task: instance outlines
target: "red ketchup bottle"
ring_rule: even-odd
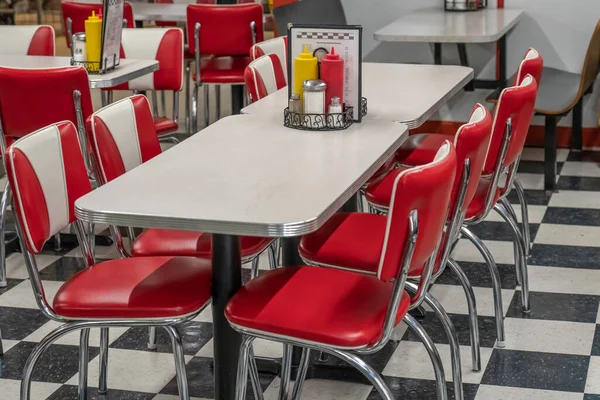
[[[331,98],[335,97],[339,97],[340,101],[340,104],[344,105],[344,61],[337,53],[336,55],[333,47],[330,53],[325,56],[321,61],[320,70],[320,77],[327,85],[325,104],[326,109],[326,113],[331,103]]]

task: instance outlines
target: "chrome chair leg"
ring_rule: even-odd
[[[60,233],[58,233],[54,235],[54,251],[56,251],[57,252],[62,250],[62,242]]]
[[[208,127],[210,123],[210,106],[209,108],[210,100],[210,91],[209,86],[205,84],[204,87],[204,113],[205,123],[204,127]]]
[[[108,353],[109,343],[109,328],[100,328],[100,339],[99,362],[100,363],[99,370],[99,380],[98,393],[102,394],[106,394],[108,389],[107,382]]]
[[[95,253],[95,224],[91,223],[89,224],[88,225],[88,240],[92,255],[96,254]]]
[[[385,400],[395,400],[389,388],[383,379],[371,366],[366,363],[359,357],[357,355],[336,349],[331,349],[319,348],[319,350],[323,350],[347,362],[361,372],[371,383],[375,387],[379,393],[381,398]],[[443,371],[441,361],[438,353],[437,358],[439,362],[439,367],[442,372],[442,380],[443,378]],[[447,400],[447,396],[443,397],[438,396],[438,400]],[[430,341],[433,347],[433,342]],[[435,351],[437,355],[437,350],[435,350]],[[445,389],[445,382],[444,387]]]
[[[11,190],[7,180],[7,182],[5,185],[1,200],[0,201],[0,287],[7,287],[6,264],[6,257],[5,238],[6,228],[7,212],[7,208],[11,198]]]
[[[216,108],[216,117],[215,121],[218,121],[221,117],[221,86],[219,85],[215,85],[215,94],[216,100],[215,98]]]
[[[507,208],[505,204],[505,208],[508,213],[512,219],[516,222],[518,221],[516,213],[512,206],[507,202],[509,204]],[[516,276],[516,280],[518,285],[522,284],[521,268],[515,268]],[[519,253],[518,245],[517,241],[513,240],[513,252],[515,259],[516,260]]]
[[[292,396],[292,400],[300,400],[301,393],[303,385],[305,381],[308,369],[310,357],[310,348],[303,348],[300,361],[298,368],[297,377],[293,389]]]
[[[0,332],[0,356],[1,358],[4,354],[3,347],[2,338],[1,329]]]
[[[190,87],[191,83],[190,79],[191,71],[191,62],[187,61],[185,63],[185,105],[186,115],[185,119],[186,129],[187,136],[192,134],[191,126],[191,121],[190,98]]]
[[[517,176],[515,178],[513,183],[517,193],[521,208],[522,220],[522,233],[525,243],[525,253],[526,257],[529,257],[531,248],[531,243],[529,223],[528,210],[528,205],[524,190]]]
[[[258,276],[259,268],[259,256],[257,256],[252,260],[251,265],[251,279],[253,279],[257,277]]]
[[[482,255],[488,267],[491,276],[493,293],[497,335],[497,347],[504,348],[505,346],[504,313],[503,308],[500,275],[497,266],[491,253],[487,247],[475,234],[470,231],[467,227],[463,226],[461,229],[461,234],[466,238],[472,242],[472,243]]]
[[[530,300],[528,280],[527,261],[525,255],[525,251],[523,246],[524,240],[519,229],[517,224],[510,216],[504,205],[499,203],[494,206],[494,210],[498,212],[510,226],[513,232],[514,240],[519,243],[518,250],[518,254],[516,255],[515,266],[521,269],[521,278],[522,282],[521,287],[522,307],[522,311],[526,313],[530,313]]]
[[[437,400],[447,400],[448,396],[446,384],[442,362],[436,347],[431,339],[422,326],[418,323],[414,317],[407,313],[403,320],[419,338],[425,347],[429,355],[434,368],[436,384]],[[455,396],[455,400],[459,398]]]
[[[451,257],[448,261],[448,265],[450,268],[459,279],[464,290],[466,296],[469,313],[469,323],[471,344],[472,356],[472,370],[477,372],[481,370],[480,346],[480,342],[476,303],[476,299],[471,285],[466,275],[460,266]]]
[[[248,373],[248,369],[249,365],[248,361],[250,353],[250,347],[255,337],[244,335],[242,341],[240,348],[240,353],[238,361],[238,365],[236,381],[236,391],[235,400],[245,400],[246,396],[246,389]]]
[[[156,336],[156,327],[149,327],[149,335],[147,348],[150,350],[155,350],[157,349]]]
[[[198,94],[199,86],[196,84],[194,84],[194,88],[192,98],[192,130],[192,134],[194,134],[198,132]]]
[[[276,240],[269,246],[268,250],[269,262],[270,269],[273,270],[277,268],[278,264],[278,256],[277,252],[278,240]]]
[[[189,400],[190,398],[185,365],[185,360],[183,346],[181,337],[174,326],[166,326],[164,327],[171,339],[173,352],[175,361],[176,376],[179,394],[179,398],[182,400]]]
[[[263,395],[260,379],[255,357],[254,358],[253,346],[250,346],[249,350],[248,367],[249,367],[250,379],[252,384],[254,395],[255,400],[263,400],[264,396]]]
[[[283,350],[282,367],[280,388],[279,395],[279,400],[287,400],[289,396],[289,391],[291,375],[292,363],[292,354],[293,346],[289,344],[283,343]]]
[[[88,373],[89,353],[89,339],[90,329],[81,329],[80,332],[79,359],[79,365],[78,388],[78,400],[87,400]]]
[[[360,212],[364,212],[364,203],[363,205],[364,197],[364,192],[362,189],[358,191],[356,201],[357,199],[357,211]]]

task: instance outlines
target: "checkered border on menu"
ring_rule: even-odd
[[[337,32],[333,31],[329,32],[313,32],[299,31],[296,36],[297,39],[316,39],[339,40],[355,40],[355,35],[351,32]]]

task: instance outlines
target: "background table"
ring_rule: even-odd
[[[215,399],[234,399],[236,370],[241,338],[229,325],[224,316],[224,308],[230,298],[241,286],[241,265],[239,235],[278,237],[298,236],[315,231],[349,199],[385,161],[391,157],[407,137],[407,126],[398,123],[372,120],[354,125],[347,130],[331,132],[309,132],[285,128],[280,121],[249,115],[238,115],[221,119],[187,140],[76,201],[76,216],[84,221],[125,226],[193,230],[213,233],[213,306]],[[160,182],[160,190],[156,190],[156,182]]]
[[[506,78],[506,35],[518,22],[524,14],[523,10],[511,9],[499,9],[487,8],[482,10],[470,12],[447,12],[441,7],[433,9],[423,9],[408,14],[375,32],[374,39],[385,42],[421,42],[434,43],[435,49],[435,64],[441,64],[441,43],[458,43],[461,65],[468,66],[468,59],[466,49],[466,43],[481,43],[498,42],[498,80],[474,80],[472,87],[477,88],[495,89],[504,85]]]
[[[159,66],[158,61],[154,60],[121,59],[120,65],[113,70],[104,74],[89,74],[90,88],[106,88],[116,86],[158,70]],[[33,56],[9,55],[0,55],[0,66],[14,68],[54,68],[71,66],[70,57],[55,57]]]
[[[378,119],[388,121],[395,121],[404,123],[411,129],[417,128],[430,118],[444,104],[463,88],[473,77],[473,69],[459,66],[445,66],[410,64],[376,63],[363,63],[363,95],[368,101],[368,113],[366,120]],[[283,109],[287,106],[288,98],[288,91],[287,87],[242,109],[242,113],[268,115],[279,122],[283,121]]]

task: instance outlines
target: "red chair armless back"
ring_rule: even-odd
[[[513,86],[518,86],[526,75],[529,74],[534,78],[539,85],[541,81],[543,70],[543,59],[537,51],[536,49],[530,48],[521,62],[514,80]]]
[[[85,20],[91,15],[93,10],[97,14],[102,11],[102,6],[101,2],[97,3],[84,3],[73,1],[63,1],[61,4],[64,32],[68,32],[67,25],[67,18],[70,18],[72,22],[72,33],[85,32]],[[125,2],[124,7],[123,18],[127,20],[127,28],[134,28],[135,25],[132,6],[129,2]],[[70,41],[71,39],[67,33],[66,36],[67,45],[70,49]]]
[[[22,137],[51,124],[66,120],[77,123],[74,99],[74,91],[79,91],[81,95],[81,107],[84,121],[93,112],[87,71],[82,67],[67,67],[44,69],[20,69],[0,67],[0,122],[5,136],[16,138]]]
[[[44,25],[42,26],[0,26],[0,54],[39,56],[55,56],[55,33],[53,27]]]
[[[35,254],[41,251],[45,242],[55,234],[76,220],[74,213],[74,203],[78,198],[91,191],[91,188],[80,147],[76,126],[68,120],[41,129],[22,138],[6,150],[6,160],[7,176],[13,191],[15,211],[23,233],[23,238],[29,251]]]
[[[250,25],[254,21],[256,28],[256,42],[263,42],[263,7],[259,4],[225,5],[200,5],[196,4],[187,6],[187,28],[189,51],[195,55],[195,24],[200,22],[200,54],[211,54],[217,56],[248,55],[253,44],[253,37]]]
[[[284,75],[278,56],[274,54],[270,54],[261,57],[251,62],[245,69],[244,77],[247,90],[253,102],[263,98],[272,93],[286,86]]]
[[[276,54],[279,58],[286,83],[287,83],[288,59],[288,40],[287,36],[282,36],[255,44],[251,49],[250,54],[251,60],[254,60],[264,55]]]
[[[154,59],[159,61],[159,69],[155,72],[133,80],[118,88],[126,90],[169,90],[180,91],[183,86],[183,66],[184,48],[183,31],[178,28],[147,28],[143,29],[124,29],[122,37],[122,52],[125,58],[142,59]]]
[[[456,173],[456,154],[453,146],[448,140],[440,149],[433,162],[417,167],[408,169],[399,174],[394,183],[387,223],[387,227],[378,272],[378,278],[387,281],[396,278],[403,259],[405,232],[409,231],[409,216],[413,209],[418,212],[418,236],[415,249],[411,261],[410,269],[420,269],[434,253],[438,245],[446,219],[453,185]]]
[[[96,112],[92,115],[88,132],[90,145],[98,168],[99,175],[102,185],[112,180],[161,153],[158,137],[154,126],[152,114],[147,98],[142,95],[136,95],[114,103]]]
[[[501,93],[496,108],[492,131],[492,135],[484,170],[484,173],[489,174],[493,173],[502,148],[502,144],[505,136],[505,132],[508,120],[510,119],[512,123],[512,133],[504,163],[499,167],[502,169],[514,163],[522,152],[529,128],[534,109],[537,92],[537,84],[535,80],[531,75],[527,75],[522,81],[520,85],[504,89]]]

